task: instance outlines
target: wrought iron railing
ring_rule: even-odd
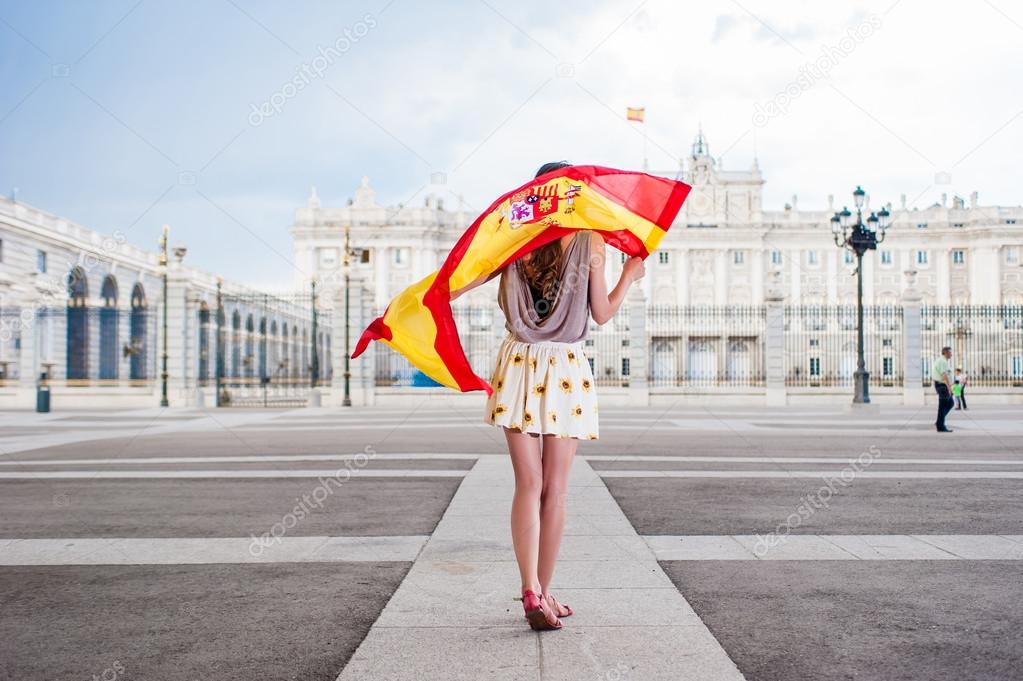
[[[926,306],[921,309],[921,378],[924,386],[932,386],[931,367],[943,347],[950,347],[952,351],[951,366],[962,369],[967,378],[967,385],[982,387],[1023,387],[1023,306]]]
[[[786,385],[793,387],[816,387],[851,386],[857,365],[857,312],[855,306],[785,306],[784,311],[784,368]],[[902,386],[904,353],[902,335],[903,308],[894,306],[864,306],[864,361],[873,387]]]
[[[761,306],[655,306],[648,307],[647,324],[649,356],[649,378],[651,387],[755,387],[765,385],[765,308]]]

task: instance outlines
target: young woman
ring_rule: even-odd
[[[515,490],[511,513],[511,533],[520,574],[525,616],[533,630],[560,629],[562,617],[572,615],[572,608],[558,602],[549,591],[565,523],[565,505],[569,472],[579,439],[598,439],[597,401],[593,373],[582,348],[590,316],[599,324],[607,323],[618,311],[631,285],[645,274],[643,259],[634,256],[625,263],[620,279],[609,294],[604,274],[604,243],[599,235],[583,230],[544,245],[501,270],[498,302],[506,317],[507,336],[500,347],[491,383],[494,391],[487,403],[484,421],[504,429],[515,476]],[[565,163],[547,163],[538,170],[536,177],[570,165]],[[457,294],[483,283],[479,280]]]

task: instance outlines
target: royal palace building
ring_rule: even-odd
[[[702,133],[693,145],[682,176],[694,189],[647,269],[642,286],[648,300],[654,305],[762,305],[771,272],[779,273],[786,297],[790,303],[835,305],[855,302],[854,257],[840,250],[833,243],[829,220],[849,200],[828,198],[827,210],[801,210],[796,195],[780,210],[764,209],[762,195],[765,180],[756,160],[748,170],[724,170],[711,155]],[[942,195],[941,201],[925,208],[907,207],[904,194],[897,205],[886,204],[892,213],[892,225],[878,251],[864,258],[866,304],[893,304],[901,299],[907,270],[917,271],[917,284],[925,304],[1022,304],[1023,296],[1023,207],[982,206],[976,192],[967,198]],[[339,268],[344,226],[350,227],[352,244],[369,250],[352,269],[370,282],[379,307],[406,286],[435,270],[475,215],[468,211],[447,209],[442,199],[428,195],[420,206],[379,206],[366,178],[346,207],[323,207],[314,189],[306,206],[297,210],[292,231],[295,263],[300,271],[328,274]],[[493,293],[474,292],[481,301]]]

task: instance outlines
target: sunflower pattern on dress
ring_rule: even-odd
[[[581,342],[567,343],[549,341],[534,343],[519,342],[509,335],[501,344],[491,382],[495,392],[488,398],[484,420],[488,424],[518,429],[528,433],[548,434],[579,439],[598,439],[599,435],[595,382]]]

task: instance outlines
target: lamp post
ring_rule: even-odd
[[[311,341],[312,345],[311,350],[311,365],[310,369],[311,377],[311,388],[317,388],[319,380],[319,370],[318,333],[317,303],[316,282],[314,278],[311,284]]]
[[[217,304],[216,321],[215,375],[215,403],[217,407],[222,407],[222,396],[224,372],[224,350],[223,327],[224,317],[222,291],[222,279],[218,277],[216,281],[216,300]]]
[[[160,250],[159,263],[162,268],[163,292],[162,331],[161,376],[161,396],[160,407],[169,407],[168,394],[168,351],[167,347],[168,339],[168,244],[169,226],[164,224],[159,242]]]
[[[344,391],[342,406],[351,407],[350,380],[351,376],[350,367],[350,263],[352,257],[360,257],[364,249],[358,248],[352,248],[350,244],[350,225],[346,224],[342,259],[345,297],[344,306]]]
[[[858,185],[853,193],[856,211],[854,223],[852,212],[845,206],[842,211],[836,212],[830,221],[834,241],[838,247],[850,250],[857,256],[857,367],[854,373],[854,394],[853,403],[869,404],[869,374],[866,370],[864,356],[863,272],[863,255],[868,250],[876,250],[877,245],[884,240],[890,219],[890,214],[886,207],[876,214],[872,212],[864,222],[863,214],[866,192]]]

